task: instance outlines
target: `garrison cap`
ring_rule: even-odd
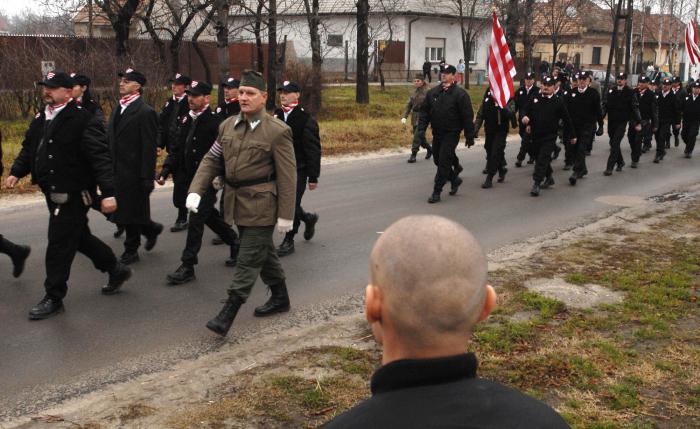
[[[626,80],[627,78],[627,74],[623,72],[621,72],[616,75],[616,80]]]
[[[455,66],[451,65],[446,65],[443,69],[442,73],[451,74],[455,74],[456,72],[457,71]]]
[[[527,72],[524,77],[526,79],[534,80],[536,78],[536,74],[533,72]]]
[[[245,70],[242,74],[240,86],[244,86],[256,88],[262,91],[267,91],[266,83],[261,73],[251,70]]]
[[[225,87],[234,88],[239,88],[240,84],[239,80],[232,77],[230,77],[220,84]]]
[[[542,84],[546,86],[553,86],[557,80],[557,79],[551,76],[547,75],[542,80]]]
[[[177,84],[187,85],[191,85],[192,79],[187,76],[183,75],[179,73],[176,73],[174,77],[170,79],[169,78],[169,82]]]
[[[73,80],[75,85],[88,86],[92,83],[89,77],[83,74],[71,73],[70,76]]]
[[[416,80],[419,80],[424,81],[424,75],[420,73],[416,73],[414,76],[415,81]]]
[[[200,95],[210,95],[212,90],[212,85],[206,82],[201,82],[193,80],[190,84],[190,88],[185,91],[189,95],[199,96]]]
[[[131,68],[127,68],[124,72],[119,72],[117,76],[125,78],[128,81],[136,82],[142,85],[142,86],[146,84],[146,77],[142,73],[135,70]]]
[[[52,71],[47,73],[47,74],[42,81],[38,81],[36,85],[41,85],[50,88],[70,88],[72,89],[75,84],[73,80],[67,73],[60,71]]]
[[[641,83],[650,83],[651,80],[650,79],[648,76],[641,76],[638,82]]]
[[[289,92],[301,92],[301,88],[296,82],[284,81],[282,85],[280,85],[277,89],[278,91]]]

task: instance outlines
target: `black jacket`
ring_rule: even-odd
[[[530,121],[528,125],[531,127],[531,133],[534,139],[556,138],[558,134],[560,121],[563,125],[564,129],[564,134],[570,138],[576,138],[575,129],[572,122],[564,101],[564,96],[562,92],[560,96],[554,95],[547,97],[541,94],[533,97],[532,101],[526,110],[524,116],[528,117]]]
[[[100,106],[94,99],[90,98],[86,98],[84,97],[80,105],[81,107],[97,117],[98,120],[104,127],[105,123],[105,118],[104,113]]]
[[[283,121],[292,129],[294,149],[297,169],[297,175],[307,176],[310,183],[317,183],[320,174],[321,158],[321,149],[318,122],[300,106],[296,106],[290,113],[285,122],[283,109],[279,108],[274,112],[274,116]]]
[[[539,87],[533,84],[533,85],[529,92],[526,89],[524,85],[520,87],[513,98],[514,102],[515,110],[518,114],[518,119],[522,119],[523,113],[528,105],[534,97],[539,94]]]
[[[681,123],[681,106],[673,92],[669,91],[664,98],[663,92],[656,94],[659,118],[659,123],[669,125],[667,124],[678,125]]]
[[[650,90],[646,89],[642,95],[641,91],[637,88],[634,92],[638,102],[641,119],[644,121],[649,121],[653,128],[657,128],[659,123],[658,118],[658,111],[657,100],[654,93]]]
[[[175,141],[178,126],[184,115],[188,114],[189,110],[189,106],[187,96],[184,96],[179,102],[175,101],[172,95],[164,105],[158,117],[158,147],[165,150],[170,151],[171,146]]]
[[[188,188],[204,155],[208,152],[218,135],[218,128],[222,120],[219,116],[213,113],[209,107],[194,120],[188,113],[181,121],[177,134],[177,138],[163,164],[161,175],[166,178],[173,171],[178,171],[181,175],[183,181]]]
[[[511,99],[505,109],[500,108],[496,103],[488,88],[485,93],[480,107],[476,115],[474,137],[476,137],[483,123],[486,134],[491,134],[499,132],[508,133],[511,126],[516,127],[517,123],[513,109],[513,100]]]
[[[600,99],[600,95],[595,89],[588,87],[582,94],[578,88],[574,88],[564,96],[568,113],[573,123],[574,128],[578,131],[582,130],[586,127],[590,128],[592,125],[597,123],[599,127],[603,127],[603,114]]]
[[[700,122],[700,95],[694,101],[691,93],[684,100],[682,107],[683,122],[685,127],[685,124],[696,123]]]
[[[389,363],[375,372],[371,382],[372,397],[337,417],[322,427],[328,429],[394,429],[455,428],[513,429],[517,428],[558,429],[570,428],[565,421],[549,406],[529,396],[495,382],[476,377],[477,360],[473,353],[442,358],[419,360],[402,360]]]
[[[609,123],[622,123],[631,121],[635,124],[641,122],[641,115],[639,111],[638,101],[632,89],[625,85],[621,90],[615,86],[608,90],[607,98],[603,105],[604,113],[607,114]]]
[[[103,127],[92,114],[71,100],[53,120],[46,122],[44,110],[37,114],[30,124],[22,144],[22,148],[11,168],[10,175],[21,178],[31,173],[33,183],[39,185],[44,193],[52,192],[76,194],[84,190],[94,193],[98,184],[104,197],[113,196],[115,191],[112,169],[112,161]]]
[[[418,132],[425,132],[429,123],[432,126],[433,134],[460,133],[464,130],[465,138],[471,139],[474,133],[474,126],[473,122],[474,116],[473,110],[469,96],[467,92],[457,84],[452,84],[447,91],[443,90],[442,86],[438,85],[430,90],[427,95],[421,111]]]
[[[236,115],[240,114],[240,102],[236,101],[228,103],[224,102],[220,103],[215,112],[220,116],[222,121],[227,118]]]
[[[118,209],[113,216],[114,222],[118,224],[141,224],[150,220],[149,196],[154,186],[158,130],[158,116],[151,106],[146,104],[141,97],[131,103],[117,119],[121,108],[118,103],[111,113],[107,129],[107,134],[114,165],[115,194],[117,198]]]

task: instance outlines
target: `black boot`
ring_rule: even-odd
[[[428,200],[428,203],[433,204],[441,201],[440,193],[434,191]]]
[[[493,176],[494,175],[488,174],[484,182],[481,187],[484,189],[492,188],[493,186],[492,182]]]
[[[263,305],[256,308],[255,307],[254,316],[259,317],[263,317],[278,313],[287,312],[290,308],[290,303],[286,285],[284,281],[281,284],[275,285],[270,285],[269,287],[271,295],[268,301]]]
[[[575,186],[577,182],[578,176],[578,174],[577,173],[573,173],[569,178],[569,183],[573,186]]]
[[[416,161],[416,157],[417,153],[413,151],[409,158],[407,162],[410,163],[415,163]]]
[[[540,192],[540,183],[536,181],[534,183],[533,181],[533,186],[530,192],[530,195],[534,197],[535,197],[539,196]]]
[[[112,295],[118,293],[121,287],[132,275],[132,270],[127,266],[119,262],[117,262],[114,268],[109,273],[109,278],[108,283],[101,288],[101,293],[105,295]]]
[[[194,269],[192,265],[183,263],[178,268],[175,272],[168,274],[166,277],[169,285],[178,285],[186,283],[196,279]]]
[[[155,223],[155,230],[153,235],[146,237],[146,241],[144,245],[144,250],[148,251],[152,250],[155,246],[157,242],[158,236],[162,233],[163,229],[163,225],[158,223]]]
[[[655,159],[654,157],[653,163],[657,163],[657,164],[661,161],[661,157],[658,155],[656,155]]]
[[[319,218],[318,214],[314,213],[307,213],[304,220],[305,224],[305,230],[303,236],[306,241],[310,240],[314,237],[315,233],[315,226]]]
[[[674,135],[674,146],[677,147],[679,146],[679,137],[678,135]]]
[[[638,168],[638,162],[636,161],[632,161],[630,167],[634,169]]]
[[[283,257],[291,254],[295,251],[293,238],[287,237],[285,237],[285,238],[278,248],[277,253],[279,257]]]
[[[170,229],[171,232],[178,232],[182,231],[187,230],[188,226],[188,222],[185,218],[185,220],[176,220],[176,221]]]
[[[554,152],[552,156],[552,161],[556,160],[559,156],[562,148],[557,145],[555,145]]]
[[[58,314],[64,311],[62,301],[58,300],[49,297],[45,297],[30,310],[29,315],[29,320],[40,320],[48,318]]]
[[[506,173],[507,175],[508,170],[506,167],[502,167],[498,169],[498,181],[499,183],[503,183],[505,179]]]
[[[121,256],[119,260],[120,263],[126,265],[130,265],[139,261],[140,259],[138,254],[136,251],[132,252],[129,252],[125,251]]]
[[[464,180],[457,176],[452,180],[451,185],[451,190],[449,191],[449,195],[455,196],[460,186],[463,182],[463,181]]]
[[[426,148],[427,154],[426,152],[425,158],[426,160],[431,158],[433,153],[432,148],[429,144]]]
[[[221,336],[226,336],[243,302],[238,296],[229,296],[222,309],[216,317],[207,322],[206,327],[210,330]]]
[[[11,258],[13,265],[13,277],[18,278],[24,270],[26,260],[31,252],[31,248],[29,246],[19,245],[3,238],[0,241],[0,252],[5,253]]]
[[[535,160],[534,158],[530,157],[527,162],[528,165],[530,165],[534,164]]]
[[[542,189],[546,189],[550,187],[555,184],[555,182],[552,176],[547,176],[543,184],[541,186]]]
[[[230,254],[229,258],[225,261],[225,265],[228,267],[234,267],[237,263],[237,257],[240,247],[240,240],[236,239],[234,243],[230,248]]]
[[[113,233],[114,238],[118,238],[122,236],[125,231],[125,230],[124,226],[120,225],[117,225],[117,230]]]

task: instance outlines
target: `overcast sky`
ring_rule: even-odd
[[[39,4],[39,0],[0,0],[0,11],[4,14],[9,16],[13,16],[19,13],[25,9],[29,9],[33,11],[38,13],[40,10]]]

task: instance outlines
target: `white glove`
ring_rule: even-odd
[[[200,203],[201,199],[201,196],[195,193],[189,193],[186,199],[186,207],[190,212],[197,213],[198,211],[198,207]]]
[[[407,122],[407,118],[402,118],[401,121],[401,122],[404,126]]]
[[[224,177],[222,176],[218,176],[213,179],[212,184],[213,188],[218,191],[224,188]]]
[[[277,225],[277,231],[280,233],[285,234],[293,229],[293,220],[289,220],[280,218],[278,218]]]

